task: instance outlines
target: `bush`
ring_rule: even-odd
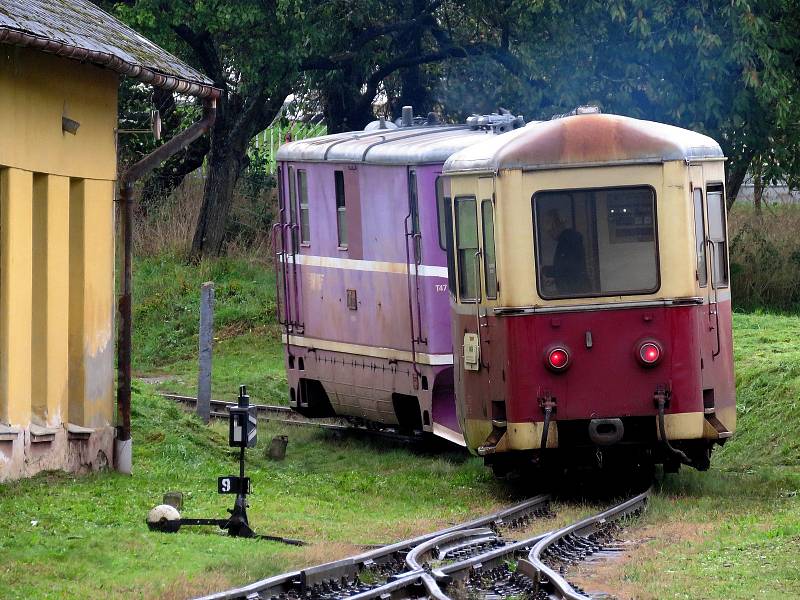
[[[800,205],[769,205],[759,216],[750,205],[735,205],[729,216],[730,261],[733,303],[735,308],[749,310],[760,308],[783,310],[794,310],[800,306],[800,211]]]
[[[165,254],[188,257],[203,198],[204,177],[197,172],[190,174],[159,206],[144,207],[137,205],[133,230],[135,256],[159,256]],[[237,256],[254,256],[265,259],[271,256],[270,232],[278,210],[278,200],[274,176],[268,173],[259,162],[256,167],[245,171],[238,182],[226,224],[225,245],[225,254]]]

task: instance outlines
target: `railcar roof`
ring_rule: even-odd
[[[613,164],[657,163],[675,160],[723,159],[724,155],[719,145],[710,137],[688,130],[664,124],[611,114],[585,114],[532,123],[525,127],[487,141],[483,144],[470,146],[452,155],[445,163],[443,172],[493,172],[502,169],[536,169]]]
[[[278,150],[277,159],[283,161],[314,162],[328,161],[388,165],[405,165],[442,163],[454,153],[479,143],[485,143],[499,135],[487,130],[475,130],[463,125],[451,126],[437,126],[403,127],[395,129],[363,131],[335,134],[300,140],[285,144]]]

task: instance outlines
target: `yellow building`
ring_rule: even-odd
[[[115,355],[115,211],[117,91],[121,74],[186,94],[215,98],[217,92],[208,79],[87,1],[5,0],[0,15],[0,264],[0,480],[24,477],[45,469],[86,470],[109,466],[113,460],[115,429],[114,379]]]

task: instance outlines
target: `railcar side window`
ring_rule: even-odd
[[[707,185],[706,192],[708,215],[709,239],[712,245],[712,284],[715,288],[727,287],[729,279],[727,253],[726,210],[722,185]]]
[[[708,274],[707,269],[706,254],[705,231],[705,221],[703,207],[702,189],[696,187],[693,192],[695,231],[696,253],[697,262],[696,269],[698,282],[701,287],[706,287]]]
[[[449,179],[439,175],[436,180],[437,215],[438,225],[438,239],[439,245],[442,250],[447,250],[447,235],[446,214],[447,208],[450,204],[450,198]]]
[[[305,170],[297,170],[297,183],[299,199],[300,225],[300,241],[305,244],[309,244],[311,240],[310,235],[309,207],[308,200],[308,194],[307,175]]]
[[[288,169],[289,205],[289,222],[292,226],[296,225],[297,223],[297,198],[295,173],[293,167],[289,165]],[[296,233],[293,226],[290,233],[292,247],[295,253],[297,250],[298,242]]]
[[[459,296],[462,301],[475,302],[480,300],[478,272],[478,228],[476,199],[472,197],[460,197],[455,199],[456,219],[456,245],[458,252],[458,274]]]
[[[416,172],[412,170],[408,174],[409,196],[409,210],[411,217],[411,232],[413,235],[413,243],[415,264],[420,264],[422,260],[421,253],[422,253],[418,201],[417,183]]]
[[[483,244],[484,254],[485,288],[486,295],[488,299],[496,299],[498,290],[496,265],[493,202],[487,199],[481,202]]]
[[[337,218],[338,246],[342,248],[347,248],[348,241],[348,237],[346,215],[346,205],[344,179],[343,171],[334,171],[335,179],[335,190]]]
[[[537,192],[532,199],[535,218],[535,237],[537,278],[540,295],[546,299],[624,295],[653,293],[660,287],[659,279],[655,211],[655,194],[650,186]]]

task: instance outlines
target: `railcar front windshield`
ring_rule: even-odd
[[[548,191],[538,192],[531,198],[535,217],[534,230],[537,278],[540,297],[548,299],[644,294],[656,292],[660,286],[654,189],[648,186],[628,187]]]

